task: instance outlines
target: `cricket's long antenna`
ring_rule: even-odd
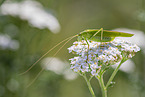
[[[72,38],[68,37],[71,38],[67,40],[57,51],[53,56],[54,57],[66,44],[71,40],[77,36],[79,35],[75,35],[75,36],[70,37]],[[26,86],[29,87],[32,83],[33,85],[33,83],[39,76],[43,71],[45,68],[43,67],[34,79],[31,83]],[[52,59],[47,63],[46,64],[46,65],[50,63],[53,59]]]
[[[26,73],[31,69],[43,58],[50,52],[55,48],[61,44],[62,43],[69,39],[69,40],[77,36],[75,35],[76,36],[72,36],[67,38],[60,42],[49,50],[44,54],[33,64],[32,65],[32,66],[28,68],[25,72],[18,74],[21,75],[22,75]]]

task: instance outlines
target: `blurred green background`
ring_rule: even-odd
[[[137,34],[139,33],[137,30],[141,31],[143,39],[139,43],[144,41],[145,23],[145,0],[39,0],[35,1],[15,0],[8,0],[9,2],[0,0],[2,2],[0,12],[0,97],[91,97],[85,81],[83,78],[72,73],[65,72],[69,69],[69,58],[73,57],[73,55],[69,54],[67,49],[76,39],[76,38],[71,41],[55,56],[58,63],[53,63],[56,69],[62,69],[58,72],[50,69],[43,71],[33,84],[26,88],[27,85],[30,84],[41,69],[42,61],[38,62],[30,71],[23,75],[18,75],[25,71],[45,53],[59,42],[68,37],[76,34],[86,29],[90,29],[103,28],[109,30],[120,28],[124,28],[129,29],[133,31]],[[145,97],[145,57],[144,44],[138,44],[142,50],[136,54],[136,56],[132,58],[133,63],[135,64],[135,68],[133,72],[129,73],[120,70],[114,80],[116,83],[113,87],[108,89],[108,97]],[[101,97],[101,91],[97,81],[94,77],[91,82],[95,92],[96,97]],[[105,75],[105,80],[106,82],[114,69],[110,69]],[[60,48],[60,46],[44,57],[52,57],[55,52]],[[64,68],[58,66],[61,61],[61,66],[64,62]],[[141,39],[141,37],[133,39],[136,40]]]

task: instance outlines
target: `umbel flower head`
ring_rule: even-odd
[[[84,40],[79,41],[75,41],[72,46],[68,48],[69,52],[75,54],[75,57],[68,60],[72,61],[70,62],[71,66],[70,68],[75,72],[80,72],[84,73],[86,72],[90,72],[92,76],[97,76],[101,69],[102,69],[111,65],[113,65],[119,62],[123,59],[128,60],[126,59],[132,58],[135,54],[136,52],[140,51],[140,48],[136,45],[126,41],[118,39],[115,39],[114,41],[102,43],[100,42],[88,41],[87,42]],[[88,42],[88,44],[86,43]]]

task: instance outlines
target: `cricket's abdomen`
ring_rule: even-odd
[[[98,42],[109,42],[114,40],[116,38],[114,37],[102,37],[102,41],[100,36],[95,36],[87,40]]]
[[[101,35],[97,36],[99,35],[92,36],[95,34],[93,33],[82,33],[79,35],[83,38],[81,39],[84,39],[97,42],[109,42],[114,40],[116,38],[114,37],[103,36],[101,40]]]

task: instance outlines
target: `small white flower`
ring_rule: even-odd
[[[99,74],[95,71],[97,70],[92,70],[91,73],[93,76],[97,76]]]

